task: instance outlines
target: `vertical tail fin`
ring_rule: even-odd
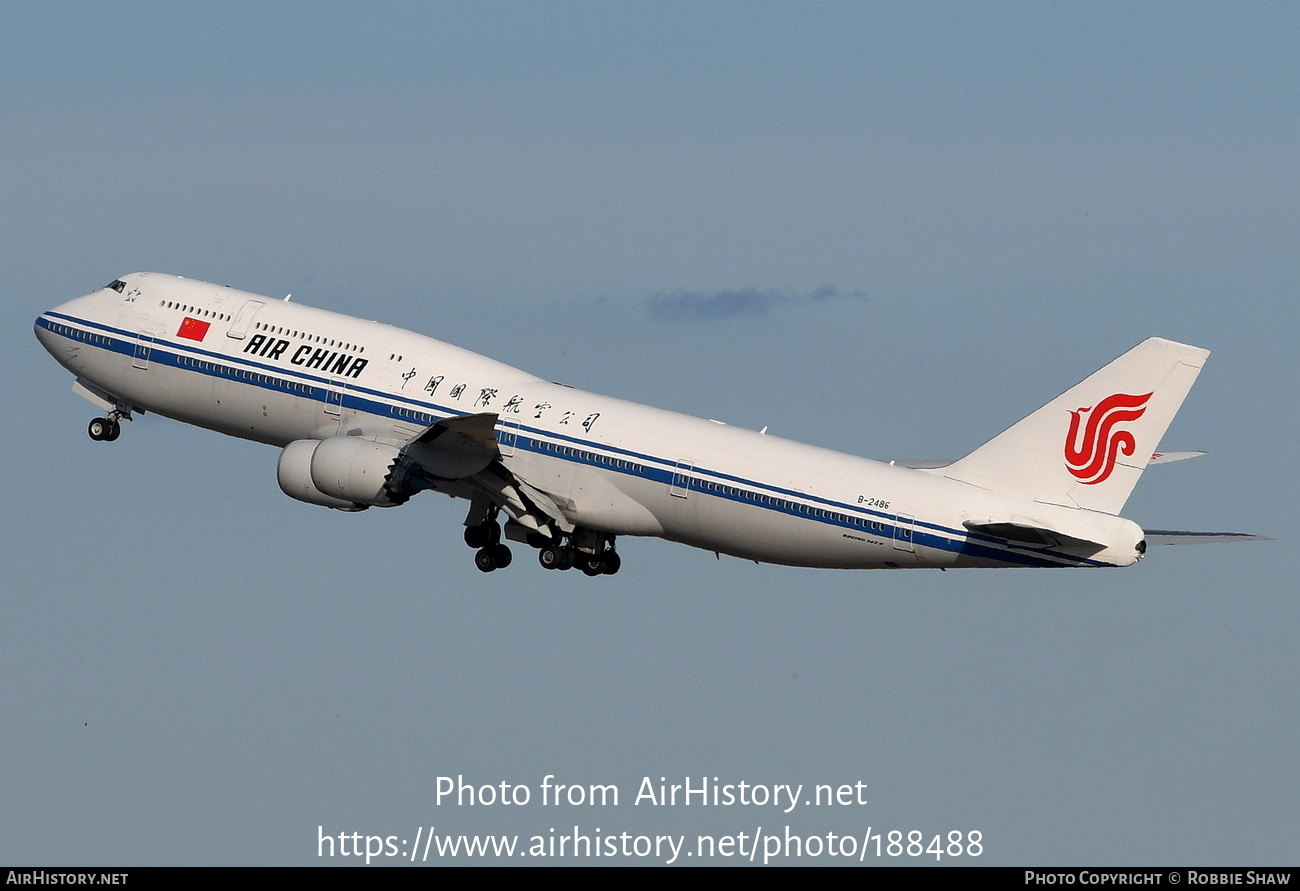
[[[935,472],[973,485],[1034,500],[1118,515],[1203,365],[1210,351],[1158,338],[1148,339],[960,460]]]

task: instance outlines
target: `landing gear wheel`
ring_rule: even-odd
[[[612,551],[607,551],[602,558],[602,572],[607,575],[613,575],[617,573],[621,566],[621,559],[618,554]]]
[[[492,548],[486,547],[476,552],[474,559],[475,565],[480,571],[486,573],[491,572],[498,568],[498,563]]]
[[[538,559],[541,566],[546,569],[551,570],[560,568],[561,554],[561,549],[554,546],[547,546],[540,549],[538,555]]]
[[[582,554],[578,561],[578,565],[584,574],[590,577],[594,577],[602,574],[603,568],[603,562],[600,555],[590,555]]]
[[[88,427],[88,434],[93,441],[115,441],[120,435],[121,430],[119,421],[111,416],[106,418],[95,418],[90,421]]]
[[[512,554],[507,545],[497,544],[490,549],[497,568],[505,568],[509,566],[512,561]]]

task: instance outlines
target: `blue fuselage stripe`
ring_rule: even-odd
[[[897,515],[777,487],[763,482],[699,467],[681,468],[674,462],[657,456],[529,426],[511,424],[503,433],[514,436],[514,447],[548,457],[670,485],[683,483],[691,492],[862,533],[891,542],[910,532],[912,545],[1024,566],[1053,567],[1073,565],[1108,566],[1113,564],[1047,549],[1027,553],[1011,549],[1004,540],[937,524],[912,521],[900,525]],[[338,378],[328,378],[170,340],[149,334],[147,361],[282,394],[324,403],[325,396],[343,385],[340,407],[394,421],[412,424],[403,407],[432,417],[432,422],[474,414],[463,409],[355,385]],[[36,319],[36,326],[97,349],[134,357],[142,342],[141,334],[51,311]],[[703,488],[704,476],[728,488]],[[621,460],[623,464],[598,460],[607,454]],[[548,442],[568,448],[569,452],[546,448]],[[192,357],[202,357],[203,365],[186,363]],[[864,524],[879,521],[880,529],[868,529]],[[293,384],[308,386],[306,395]],[[801,508],[822,510],[820,515]],[[262,377],[246,377],[241,371]]]

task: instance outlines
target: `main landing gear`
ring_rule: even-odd
[[[616,574],[621,566],[621,559],[614,549],[614,536],[581,528],[557,541],[530,532],[526,537],[527,543],[538,549],[538,562],[546,569],[567,570],[575,567],[590,577]],[[502,530],[497,521],[498,510],[492,506],[471,508],[471,519],[478,521],[466,526],[464,532],[465,543],[475,550],[474,563],[479,570],[486,573],[509,566],[512,561],[511,551],[502,541]],[[511,533],[512,540],[522,539],[521,534]]]
[[[540,565],[547,569],[565,570],[576,567],[589,577],[616,574],[621,566],[621,559],[614,549],[614,536],[580,528],[557,544],[545,544],[539,549],[538,558]]]
[[[476,567],[483,572],[489,572],[509,566],[512,561],[512,554],[508,547],[502,544],[483,548],[477,551],[474,559]]]
[[[511,550],[501,542],[501,528],[496,522],[494,514],[480,524],[465,527],[464,538],[467,545],[477,550],[474,559],[476,567],[485,573],[509,566],[512,561]]]

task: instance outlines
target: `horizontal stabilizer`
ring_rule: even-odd
[[[948,466],[953,463],[955,459],[891,459],[887,462],[891,465],[914,469],[936,469]]]
[[[1205,451],[1169,451],[1167,452],[1157,452],[1153,454],[1149,462],[1150,465],[1169,463],[1199,457],[1208,453]]]
[[[1166,530],[1147,530],[1144,535],[1148,546],[1167,545],[1178,545],[1235,542],[1252,541],[1273,541],[1269,537],[1245,533],[1214,533]]]
[[[957,459],[890,459],[887,463],[894,466],[899,466],[912,469],[938,469],[952,464]],[[1175,462],[1205,455],[1207,451],[1167,451],[1153,453],[1147,466]]]

